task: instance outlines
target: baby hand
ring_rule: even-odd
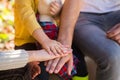
[[[50,14],[53,16],[57,16],[60,12],[62,7],[61,6],[58,2],[55,1],[51,3],[50,6]]]

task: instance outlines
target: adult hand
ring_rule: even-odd
[[[113,40],[115,40],[119,45],[120,43],[120,23],[118,24],[117,24],[111,29],[107,32],[107,37]]]
[[[59,58],[53,59],[55,60],[50,60],[47,65],[46,70],[47,71],[50,73],[58,73],[66,62],[67,66],[68,64],[68,70],[67,68],[68,75],[70,75],[73,67],[73,57],[72,53],[69,53],[67,56]]]

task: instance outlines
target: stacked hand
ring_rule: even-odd
[[[59,55],[63,55],[67,53],[69,54],[66,56],[55,58],[57,59],[50,60],[47,62],[46,62],[45,66],[46,64],[46,71],[50,73],[58,73],[66,62],[68,66],[68,70],[67,68],[68,72],[69,76],[70,75],[73,67],[73,59],[72,52],[71,48],[69,48],[64,45],[63,45],[59,42],[53,40],[51,41],[45,41],[48,43],[44,44],[43,48],[45,49],[50,53],[54,53],[56,55],[61,54]],[[55,1],[56,2],[52,2],[50,6],[50,14],[54,16],[58,15],[58,13],[59,13],[61,9],[61,5]]]
[[[52,54],[56,56],[63,55],[65,51],[66,48],[59,42],[55,40],[48,39],[46,40],[42,43],[43,50],[44,48],[48,53],[52,55]]]
[[[50,73],[50,74],[55,73],[57,74],[61,69],[66,62],[68,66],[67,73],[68,71],[68,75],[70,75],[73,67],[73,56],[71,52],[68,54],[68,55],[60,58],[52,59],[54,60],[49,60],[48,64],[46,66],[46,71]]]
[[[40,35],[40,36],[44,38],[42,41],[43,42],[40,42],[44,50],[45,49],[48,53],[49,54],[55,56],[56,56],[56,58],[48,61],[46,61],[46,71],[48,71],[50,73],[58,73],[65,63],[67,63],[68,67],[68,73],[70,76],[73,66],[73,60],[72,49],[67,47],[64,45],[63,45],[59,42],[55,40],[52,40],[47,37],[47,38]],[[55,1],[56,2],[52,2],[50,5],[50,14],[53,16],[55,16],[59,14],[61,9],[61,5]],[[34,62],[36,63],[32,63],[34,64],[30,66],[35,69],[32,69],[33,74],[32,72],[32,78],[34,79],[40,72],[40,67],[38,67],[38,63]],[[37,38],[37,35],[36,36]]]
[[[51,55],[46,52],[48,51],[43,50],[39,50],[35,52],[37,53],[33,52],[34,53],[36,53],[32,55],[32,58],[37,58],[34,60],[39,61],[44,61],[49,60],[53,61],[50,59],[56,59],[54,58],[59,59],[61,57],[69,55],[67,54],[73,51],[70,49],[65,48],[65,54],[56,56],[55,55]],[[39,64],[39,62],[33,62],[29,63],[30,70],[32,78],[33,79],[38,75],[40,74],[41,70]],[[47,65],[49,66],[52,64]]]

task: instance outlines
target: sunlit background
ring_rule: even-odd
[[[14,13],[13,15],[14,4],[14,0],[0,0],[0,50],[10,50],[14,48],[14,26],[13,21],[14,23],[14,16],[13,18]]]

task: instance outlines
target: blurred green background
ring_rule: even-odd
[[[0,50],[10,50],[14,48],[14,26],[13,24],[14,22],[13,23],[14,19],[13,14],[14,16],[13,12],[14,4],[14,0],[0,0]]]

